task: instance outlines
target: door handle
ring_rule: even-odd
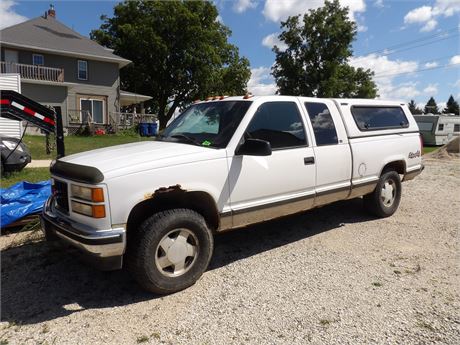
[[[304,157],[304,164],[307,165],[311,165],[315,163],[315,158],[313,157]]]

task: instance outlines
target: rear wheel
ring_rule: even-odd
[[[400,178],[398,173],[394,171],[386,171],[381,176],[375,190],[371,193],[363,197],[363,202],[366,209],[371,213],[379,217],[388,217],[395,213],[400,203],[402,188]]]
[[[173,209],[155,214],[146,220],[141,226],[133,239],[128,240],[127,266],[130,272],[142,287],[151,292],[162,294],[172,293],[186,288],[194,284],[201,276],[208,266],[213,250],[213,236],[202,216],[194,211],[186,209]]]

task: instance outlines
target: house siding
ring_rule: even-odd
[[[68,107],[67,97],[68,99],[68,90],[66,86],[45,85],[41,84],[35,84],[27,83],[23,80],[21,85],[22,89],[22,94],[27,97],[31,99],[44,105],[60,106],[63,115],[67,114]],[[67,116],[63,116],[63,125],[67,126],[68,123]]]
[[[105,120],[107,123],[111,113],[119,111],[119,87],[120,83],[119,74],[119,65],[115,63],[91,60],[38,52],[23,49],[9,48],[18,51],[18,63],[22,64],[33,65],[33,54],[40,54],[44,56],[44,67],[64,68],[64,82],[73,84],[60,86],[56,85],[48,85],[25,79],[22,79],[23,94],[32,99],[46,105],[61,106],[63,117],[63,126],[69,126],[69,119],[67,115],[69,111],[74,112],[80,109],[78,102],[78,95],[93,96],[102,96],[107,98]],[[83,60],[88,62],[88,80],[79,80],[77,77],[78,71],[78,60]],[[1,47],[1,52],[2,60],[4,60],[4,53],[5,47]]]
[[[22,134],[23,129],[21,121],[13,120],[1,117],[0,120],[0,133],[1,137],[11,137],[20,138]],[[15,91],[21,93],[20,75],[16,74],[0,74],[0,90],[10,90]]]
[[[18,63],[32,65],[33,61],[32,58],[33,54],[40,54],[44,56],[44,67],[63,68],[64,70],[64,81],[66,82],[83,84],[88,85],[95,85],[111,87],[117,83],[119,78],[119,68],[118,64],[114,63],[72,57],[49,54],[25,50],[13,49],[18,51]],[[80,80],[77,75],[78,69],[78,60],[88,61],[88,80]],[[1,56],[4,56],[3,51]]]

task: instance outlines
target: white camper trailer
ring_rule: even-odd
[[[414,117],[417,123],[425,145],[430,146],[440,146],[446,144],[457,136],[460,136],[460,116],[441,115],[426,114],[428,115],[415,115]]]
[[[7,137],[20,138],[22,134],[22,122],[8,119],[0,117],[0,133],[2,137]],[[20,74],[9,73],[7,74],[0,74],[0,92],[4,90],[11,90],[16,92],[21,93]]]

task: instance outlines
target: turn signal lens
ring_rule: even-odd
[[[92,201],[95,202],[104,202],[104,196],[103,189],[101,188],[93,188],[92,191]]]
[[[93,205],[92,208],[92,217],[97,218],[103,218],[106,216],[105,213],[105,206],[103,205]]]

